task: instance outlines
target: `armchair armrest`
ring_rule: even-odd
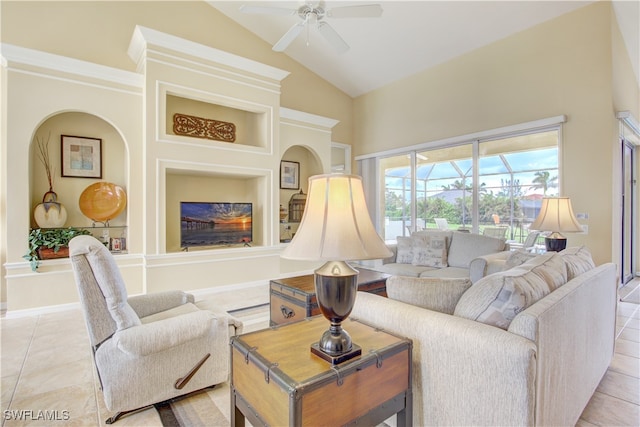
[[[169,348],[183,344],[189,341],[203,337],[211,331],[211,325],[214,318],[213,314],[206,311],[198,311],[132,327],[116,332],[113,337],[114,343],[119,350],[136,357],[143,356],[163,351]]]
[[[466,278],[411,277],[397,276],[393,276],[387,279],[386,286],[387,294],[389,298],[409,304],[448,314],[453,314],[456,305],[461,296],[471,285],[471,281]]]
[[[141,318],[170,309],[189,302],[194,303],[194,296],[186,293],[182,291],[172,290],[168,291],[150,294],[146,294],[130,297],[127,300],[129,304],[140,318]]]
[[[512,252],[508,250],[506,251],[498,252],[480,256],[472,260],[469,266],[469,276],[472,283],[474,283],[486,276],[503,270],[507,259]]]
[[[217,306],[215,301],[211,298],[207,299],[201,300],[195,302],[195,306],[202,310],[207,310],[214,314],[216,318],[226,320],[230,329],[230,336],[234,336],[242,334],[243,329],[243,322],[239,319],[231,314],[225,311],[223,311]]]

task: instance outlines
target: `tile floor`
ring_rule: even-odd
[[[106,409],[96,388],[97,380],[94,374],[88,340],[81,311],[77,308],[64,311],[24,317],[3,316],[1,320],[1,392],[2,426],[43,425],[95,426],[104,424],[104,420],[111,415]],[[628,302],[619,302],[616,350],[610,367],[579,421],[577,426],[640,426],[640,304]],[[117,426],[161,426],[156,410],[151,409],[118,420]],[[209,392],[216,404],[228,418],[229,404],[229,390],[226,384]],[[252,319],[246,324],[252,329],[269,321],[263,317]],[[268,290],[261,289],[251,302],[264,303]],[[620,291],[623,296],[631,289],[640,287],[640,280],[635,280]],[[14,418],[19,414],[29,419],[20,421]],[[50,420],[36,419],[45,415],[54,418]],[[243,301],[247,300],[246,292],[242,297]],[[227,306],[232,307],[233,303],[227,301]]]

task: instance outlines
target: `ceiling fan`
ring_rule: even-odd
[[[323,19],[328,18],[359,18],[380,17],[383,11],[381,5],[375,4],[344,6],[327,9],[323,6],[324,2],[313,3],[309,2],[296,9],[262,6],[254,6],[244,5],[240,7],[240,12],[251,14],[282,15],[298,15],[302,21],[297,23],[287,31],[277,43],[271,48],[275,51],[282,52],[298,37],[305,28],[309,31],[309,27],[316,27],[318,31],[338,53],[345,53],[350,47],[335,30]]]

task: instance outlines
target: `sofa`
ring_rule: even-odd
[[[394,255],[373,264],[364,264],[365,268],[371,269],[396,276],[425,277],[470,278],[472,283],[487,275],[501,270],[509,253],[509,247],[503,239],[465,232],[453,231],[443,231],[434,229],[415,232],[409,237],[398,236],[396,244],[386,244]]]
[[[525,259],[522,264],[487,276],[472,284],[465,278],[392,277],[387,280],[388,298],[359,291],[351,317],[389,332],[412,339],[413,425],[569,426],[576,423],[610,364],[614,351],[617,293],[616,266],[611,263],[595,266],[587,248],[569,248],[560,253],[549,253]]]

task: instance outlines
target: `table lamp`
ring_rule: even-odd
[[[566,238],[559,232],[581,232],[583,230],[574,215],[571,203],[570,198],[566,197],[555,197],[553,198],[543,198],[541,209],[537,217],[529,228],[533,230],[548,231],[552,233],[545,237],[545,246],[547,251],[553,251],[558,252],[566,249]]]
[[[330,322],[330,328],[324,332],[319,341],[311,345],[311,352],[334,365],[347,361],[361,354],[361,348],[352,342],[350,335],[340,325],[350,314],[354,304],[357,291],[357,281],[358,271],[352,268],[346,261],[384,258],[392,255],[374,228],[367,210],[361,178],[355,175],[335,174],[310,176],[307,197],[307,202],[300,225],[294,237],[282,254],[283,258],[296,260],[327,261],[314,272],[314,277],[317,300],[321,312]]]

